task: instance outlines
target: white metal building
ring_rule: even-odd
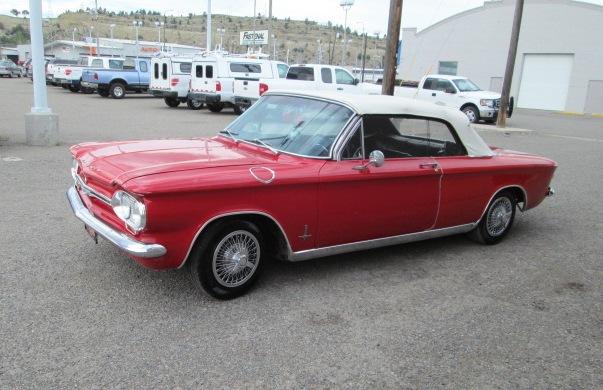
[[[568,0],[526,0],[524,10],[511,93],[515,98],[518,107],[537,109],[579,112],[603,113],[603,6]],[[426,73],[456,74],[469,77],[484,89],[500,91],[504,74],[515,5],[515,0],[486,1],[483,6],[466,11],[443,20],[419,32],[415,29],[404,29],[402,36],[403,48],[402,61],[398,69],[398,78],[410,80],[417,80]]]

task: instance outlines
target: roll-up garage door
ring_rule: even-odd
[[[518,107],[535,109],[554,110],[564,110],[565,108],[573,61],[573,54],[524,54],[523,69],[522,69],[518,101]]]

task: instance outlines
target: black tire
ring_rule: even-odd
[[[236,115],[240,115],[244,113],[247,109],[248,108],[247,106],[243,106],[235,104],[233,107],[234,112]]]
[[[478,123],[480,119],[480,115],[479,111],[475,106],[471,105],[466,105],[468,106],[463,107],[461,111],[466,115],[471,123]]]
[[[196,100],[191,99],[187,99],[186,103],[187,103],[188,108],[194,110],[198,110],[204,107],[204,103]]]
[[[261,232],[255,224],[241,220],[227,220],[223,222],[218,222],[207,231],[193,249],[189,263],[189,270],[194,284],[213,297],[220,299],[231,299],[242,295],[250,289],[260,274],[265,258],[265,248]],[[228,282],[220,276],[220,268],[213,264],[220,261],[220,251],[228,248],[230,239],[241,237],[248,239],[250,247],[256,248],[255,252],[257,255],[255,263],[251,261],[253,250],[242,257],[239,250],[233,256],[239,256],[239,260],[225,260],[236,267],[243,267],[239,270],[241,279],[238,283],[232,282],[233,286],[228,286]],[[246,262],[242,266],[238,263],[242,261]],[[222,269],[223,275],[229,272]],[[249,264],[253,266],[252,270]],[[229,253],[227,250],[224,254]]]
[[[69,87],[68,87],[71,92],[76,93],[80,91],[80,87],[75,85],[69,85]]]
[[[126,89],[124,84],[120,82],[115,82],[110,85],[109,92],[112,98],[117,99],[121,99],[125,96],[126,92]]]
[[[499,243],[509,232],[513,224],[516,211],[517,200],[514,194],[508,190],[503,190],[493,198],[476,228],[469,233],[470,238],[482,244],[491,245]]]
[[[81,89],[82,93],[86,94],[90,94],[94,93],[94,90],[91,88],[82,87]]]
[[[98,93],[101,97],[109,97],[110,94],[108,90],[100,89],[99,88]]]
[[[224,107],[224,104],[222,103],[209,103],[208,102],[207,107],[211,112],[217,113],[222,111]]]
[[[166,105],[172,108],[178,107],[180,105],[180,101],[176,98],[167,97],[163,99]]]

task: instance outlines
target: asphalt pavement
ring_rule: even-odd
[[[170,109],[161,100],[133,94],[120,101],[49,87],[49,104],[60,116],[61,146],[45,148],[24,146],[24,116],[32,101],[30,81],[0,79],[0,136],[9,136],[0,152],[0,388],[398,388],[573,388],[601,388],[603,384],[603,314],[602,309],[603,209],[599,203],[603,185],[603,119],[519,110],[508,125],[536,130],[528,133],[481,132],[489,144],[548,156],[560,164],[553,182],[557,195],[518,217],[510,235],[497,246],[480,246],[463,235],[298,263],[269,263],[255,288],[246,296],[227,302],[214,300],[194,289],[185,270],[157,272],[140,267],[102,239],[96,246],[73,216],[64,195],[71,182],[69,144],[86,141],[211,136],[236,117],[227,109],[218,114],[184,108]]]

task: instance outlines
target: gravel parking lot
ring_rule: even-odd
[[[0,80],[0,135],[10,138],[0,149],[0,388],[500,388],[600,388],[603,384],[603,316],[602,307],[603,211],[599,201],[603,188],[603,118],[566,117],[556,114],[519,111],[508,124],[537,130],[529,133],[482,132],[489,144],[544,155],[560,163],[553,184],[558,193],[539,207],[517,217],[513,231],[500,245],[485,247],[458,236],[298,263],[270,263],[252,292],[233,301],[216,301],[194,290],[185,270],[157,272],[141,268],[105,241],[95,245],[72,215],[64,194],[71,183],[69,145],[82,141],[203,136],[213,135],[235,117],[231,109],[215,115],[206,110],[170,109],[160,100],[133,94],[120,101],[49,87],[49,104],[60,116],[61,146],[47,148],[24,146],[24,116],[31,104],[31,82],[22,79]]]

